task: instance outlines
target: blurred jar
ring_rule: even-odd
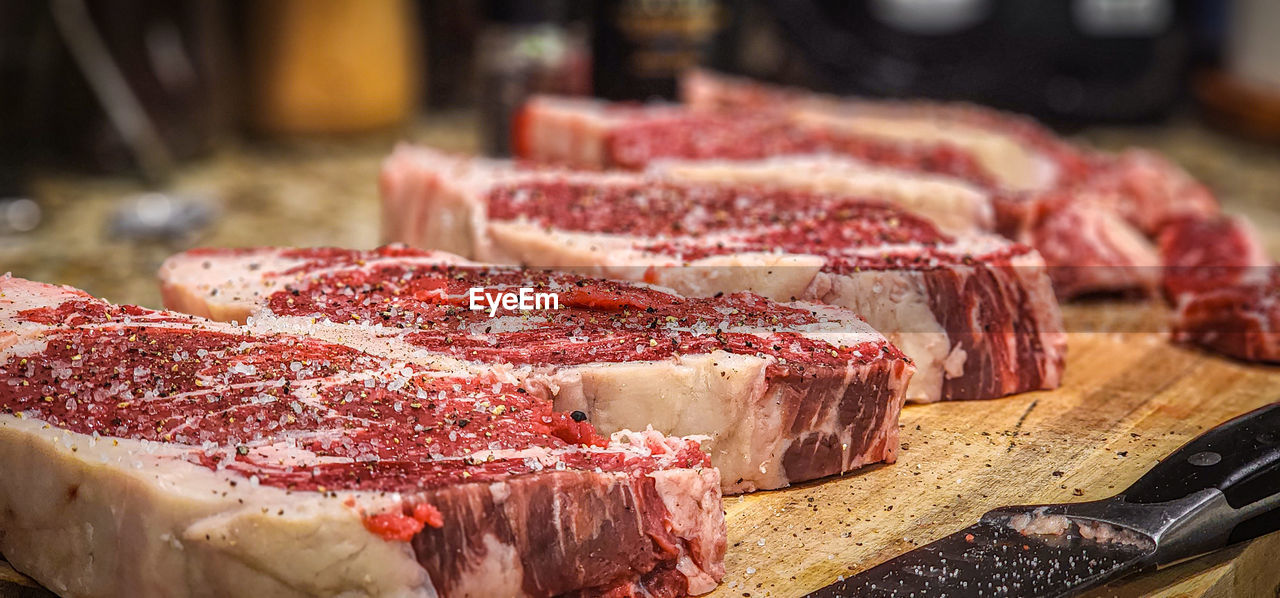
[[[563,3],[549,0],[501,1],[494,0],[487,5],[486,23],[478,41],[477,63],[480,74],[480,116],[483,150],[492,155],[509,155],[511,123],[514,113],[531,94],[584,95],[590,93],[590,56],[585,31],[580,27],[562,23],[565,13]]]
[[[420,84],[420,49],[411,0],[256,0],[248,5],[248,87],[246,91],[249,123],[260,132],[279,134],[313,134],[365,132],[404,123],[413,112]]]

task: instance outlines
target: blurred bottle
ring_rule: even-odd
[[[529,95],[541,93],[567,95],[582,95],[590,93],[590,57],[585,34],[581,27],[565,24],[565,3],[552,0],[493,0],[487,4],[487,21],[478,40],[478,66],[480,73],[480,116],[483,150],[492,155],[509,155],[511,122],[514,113]]]
[[[594,67],[594,87],[597,95],[611,99],[647,99],[653,97],[674,98],[679,74],[685,70],[702,63],[712,51],[718,36],[724,32],[728,16],[722,2],[715,0],[608,0],[597,5],[593,43]]]
[[[375,130],[404,122],[413,111],[420,83],[420,47],[411,0],[256,0],[248,5],[248,88],[246,92],[250,123],[261,132],[289,134],[349,133]]]

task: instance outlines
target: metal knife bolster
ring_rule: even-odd
[[[1098,501],[1068,504],[1004,507],[990,511],[981,518],[984,523],[1008,525],[1010,519],[1019,515],[1048,516],[1061,515],[1076,523],[1083,521],[1096,522],[1131,531],[1150,539],[1155,544],[1155,550],[1142,560],[1141,567],[1163,567],[1225,547],[1236,524],[1277,505],[1257,502],[1238,510],[1231,507],[1220,490],[1212,487],[1173,501],[1153,504],[1127,503],[1122,495]]]
[[[1007,521],[1010,517],[1031,512],[1047,515],[1062,515],[1069,519],[1101,522],[1146,536],[1155,542],[1156,550],[1143,561],[1144,566],[1166,566],[1280,529],[1280,403],[1275,403],[1228,421],[1189,442],[1160,463],[1122,493],[1108,499],[1083,503],[999,508],[984,515],[983,522]]]

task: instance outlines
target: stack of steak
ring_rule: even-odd
[[[254,595],[445,596],[650,594],[667,596],[710,591],[723,573],[724,532],[718,474],[696,442],[646,431],[603,438],[500,374],[395,359],[304,336],[267,332],[166,312],[108,304],[75,290],[5,277],[0,284],[0,455],[0,546],[13,565],[65,596],[250,596]]]
[[[1272,283],[1271,259],[1257,253],[1229,253],[1242,245],[1260,247],[1250,228],[1220,214],[1217,201],[1206,187],[1157,154],[1133,149],[1112,155],[1070,144],[1027,119],[975,106],[921,102],[889,102],[829,97],[695,70],[682,81],[685,106],[608,104],[583,99],[539,98],[527,103],[513,133],[516,150],[526,159],[592,169],[624,169],[666,173],[692,170],[731,181],[747,170],[757,171],[752,180],[783,188],[814,188],[813,162],[893,169],[901,180],[931,177],[969,185],[983,193],[993,216],[989,228],[980,217],[968,218],[956,202],[920,202],[897,191],[871,190],[864,183],[854,192],[889,200],[937,222],[945,229],[971,224],[1033,246],[1046,262],[1057,295],[1063,299],[1098,293],[1148,293],[1170,285],[1165,265],[1185,279],[1189,268],[1233,269],[1248,276],[1214,292],[1166,294],[1175,304],[1174,337],[1247,360],[1276,361],[1280,320],[1273,312],[1278,286]],[[789,175],[758,174],[770,157],[802,164]],[[817,186],[831,190],[824,174]],[[1190,256],[1179,253],[1179,247],[1192,249]]]
[[[0,548],[18,568],[65,595],[344,595],[415,596],[686,595],[710,591],[722,576],[725,539],[721,493],[774,488],[896,459],[897,420],[914,367],[908,358],[854,314],[834,307],[800,302],[781,304],[744,292],[699,299],[644,285],[476,264],[446,253],[387,247],[372,251],[275,249],[195,250],[170,258],[160,272],[166,304],[191,315],[108,304],[75,290],[5,277],[0,283],[0,428],[0,476],[27,481],[0,489]],[[555,305],[514,307],[497,299],[523,288]]]
[[[729,493],[771,488],[849,471],[870,463],[894,460],[897,448],[897,417],[913,367],[901,352],[851,312],[811,303],[778,304],[747,292],[696,300],[645,286],[563,274],[485,266],[446,253],[391,247],[371,251],[320,249],[197,250],[171,257],[160,270],[168,307],[224,320],[249,320],[257,330],[297,331],[392,358],[453,369],[505,375],[530,395],[553,402],[558,412],[579,412],[602,433],[652,426],[667,434],[708,436],[706,445]],[[559,308],[472,310],[469,296],[473,287],[492,297],[524,288],[554,296]]]
[[[523,162],[461,157],[409,145],[396,149],[381,173],[385,237],[401,243],[367,251],[332,248],[195,249],[169,258],[159,272],[167,311],[109,304],[76,290],[3,276],[0,290],[0,477],[24,483],[0,485],[0,549],[18,568],[66,596],[342,595],[347,596],[679,596],[712,591],[724,574],[723,494],[778,488],[896,460],[903,402],[990,398],[1059,386],[1066,356],[1057,297],[1162,289],[1177,310],[1176,336],[1243,359],[1280,362],[1280,273],[1245,222],[1220,216],[1211,193],[1175,167],[1144,151],[1107,156],[1063,141],[1028,120],[970,106],[837,99],[699,72],[685,81],[685,105],[610,105],[592,100],[538,98],[524,108],[512,133]]]
[[[686,78],[683,90],[688,105],[612,105],[590,100],[539,97],[525,107],[513,137],[521,157],[585,168],[642,169],[664,160],[744,160],[795,154],[830,154],[914,172],[949,176],[986,189],[995,210],[995,232],[1036,247],[1048,263],[1059,295],[1066,298],[1089,293],[1155,290],[1157,284],[1159,259],[1151,240],[1165,223],[1179,216],[1215,214],[1218,206],[1211,194],[1179,169],[1155,155],[1134,149],[1113,157],[1067,143],[1027,119],[968,105],[848,100],[777,88],[697,71]]]

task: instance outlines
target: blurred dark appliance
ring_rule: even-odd
[[[8,163],[23,172],[42,161],[96,171],[136,171],[156,183],[166,178],[174,162],[209,150],[224,117],[225,85],[220,76],[223,24],[221,6],[214,0],[54,0],[6,3],[0,11],[0,80],[6,90],[0,138],[8,147]]]
[[[1036,115],[1057,122],[1144,120],[1162,117],[1183,96],[1192,48],[1194,3],[1169,0],[880,0],[767,0],[782,32],[812,67],[813,84],[838,93],[894,97],[925,97],[972,101]]]

